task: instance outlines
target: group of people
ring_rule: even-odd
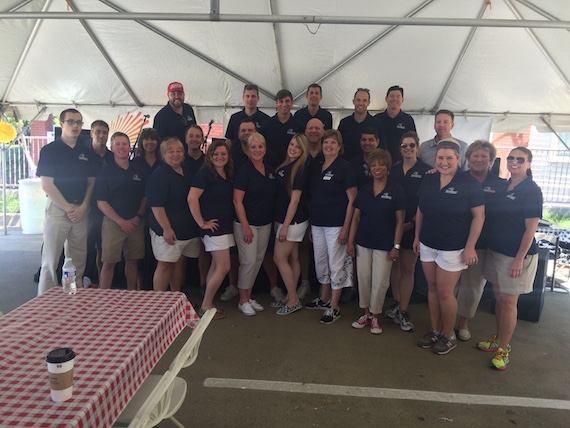
[[[371,91],[359,87],[353,98],[354,113],[341,120],[338,130],[332,129],[332,115],[320,107],[322,88],[315,83],[307,88],[307,106],[292,115],[293,95],[286,89],[276,94],[276,114],[271,118],[257,108],[259,97],[256,85],[244,86],[244,109],[231,117],[224,140],[215,140],[207,147],[191,107],[185,103],[183,85],[175,81],[168,86],[169,103],[155,116],[154,127],[141,131],[135,160],[128,160],[131,147],[128,136],[118,131],[111,136],[110,151],[106,148],[108,125],[98,120],[91,126],[92,145],[78,143],[83,118],[77,110],[67,109],[60,116],[62,136],[42,149],[37,171],[48,197],[39,294],[57,284],[55,270],[62,247],[76,264],[78,278],[83,277],[88,250],[99,255],[99,287],[110,288],[116,263],[124,256],[127,288],[136,289],[142,273],[156,262],[152,281],[154,290],[182,290],[188,258],[197,258],[203,295],[199,314],[213,307],[216,293],[228,273],[231,282],[220,298],[226,301],[239,296],[238,310],[250,317],[265,308],[252,298],[252,289],[262,265],[268,275],[277,315],[288,315],[303,308],[301,301],[310,290],[307,261],[312,253],[320,294],[304,307],[324,311],[320,323],[331,324],[340,318],[341,290],[357,287],[363,315],[351,325],[358,330],[368,326],[372,334],[381,334],[380,315],[393,319],[403,331],[414,331],[408,308],[414,284],[414,268],[419,257],[427,281],[431,328],[417,343],[443,356],[457,346],[456,324],[460,340],[470,340],[468,320],[474,316],[486,282],[491,281],[496,298],[497,330],[489,340],[477,343],[480,350],[495,353],[491,366],[504,371],[509,360],[510,343],[516,324],[516,303],[520,294],[531,292],[537,265],[537,247],[533,237],[542,211],[542,195],[530,172],[532,153],[524,147],[514,148],[506,159],[511,179],[504,180],[489,172],[497,153],[492,144],[481,139],[469,145],[452,137],[454,113],[441,109],[435,116],[436,137],[421,144],[412,117],[401,111],[404,89],[393,85],[386,93],[387,110],[373,117],[368,111]],[[391,285],[394,302],[384,310],[385,295]],[[282,279],[286,295],[277,287],[277,269]],[[216,316],[225,318],[225,312],[219,307]]]

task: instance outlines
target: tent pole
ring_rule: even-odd
[[[281,44],[282,46],[279,28],[277,27],[277,23],[274,22],[272,25],[273,26],[273,30],[275,45],[277,56],[277,70],[278,68],[280,87],[285,89],[287,86],[284,80],[282,65],[282,53]],[[272,15],[278,16],[277,8],[274,0],[270,0],[270,10]]]
[[[519,3],[523,5],[544,17],[552,21],[560,21],[560,19],[550,14],[534,4],[527,0],[515,0]],[[567,29],[567,31],[570,31],[570,29]]]
[[[558,139],[564,146],[569,151],[570,151],[570,147],[567,144],[561,137],[559,134],[543,116],[540,117],[540,118],[545,125],[551,130],[551,132],[555,134]]]

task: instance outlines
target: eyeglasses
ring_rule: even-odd
[[[64,120],[64,124],[65,123],[71,126],[76,125],[82,126],[84,123],[83,121],[79,120],[76,121],[71,119],[67,119],[69,120]]]
[[[416,143],[411,143],[405,144],[407,143],[404,143],[400,144],[400,146],[402,149],[405,149],[409,147],[413,149],[416,147]]]
[[[523,157],[516,157],[516,158],[513,156],[507,156],[507,162],[512,162],[516,160],[517,163],[520,164],[524,164],[527,160]]]

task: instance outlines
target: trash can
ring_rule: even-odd
[[[19,181],[20,222],[21,220],[22,233],[27,234],[42,234],[44,225],[45,211],[47,199],[45,192],[41,189],[41,182],[39,178],[33,178],[31,179],[23,179]]]

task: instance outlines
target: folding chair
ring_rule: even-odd
[[[184,428],[173,416],[179,409],[183,403],[186,395],[187,385],[185,380],[177,376],[181,369],[190,366],[195,362],[203,335],[214,316],[216,309],[212,308],[203,315],[189,338],[170,365],[168,370],[162,375],[150,375],[143,383],[116,421],[122,426],[127,424],[129,428],[147,428],[154,427],[165,419],[169,419],[179,427]]]

